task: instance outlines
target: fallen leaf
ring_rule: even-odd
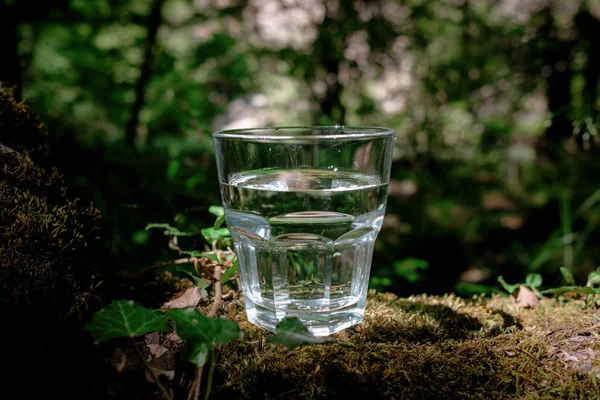
[[[166,352],[168,351],[168,349],[161,345],[157,344],[151,344],[147,345],[148,348],[150,353],[152,354],[153,358],[157,358],[161,356]]]
[[[166,376],[169,380],[173,380],[174,378],[174,370],[164,370],[153,368],[152,369],[157,378],[161,375],[162,375]],[[146,368],[145,373],[146,378],[149,382],[153,383],[155,382],[150,373]]]
[[[153,332],[145,335],[145,341],[147,345],[156,344],[160,344],[160,335],[157,333],[159,332]]]
[[[177,298],[163,304],[163,308],[170,309],[177,309],[191,307],[196,307],[202,298],[202,292],[201,288],[197,286],[194,286],[187,289],[182,295]]]
[[[163,355],[150,361],[149,364],[152,368],[165,371],[170,371],[175,369],[175,353],[172,351],[166,350]]]
[[[536,308],[539,304],[539,300],[535,293],[523,285],[519,285],[519,291],[517,297],[516,302],[518,306],[528,308],[526,307]]]
[[[117,373],[121,373],[124,370],[127,363],[127,358],[125,354],[120,348],[116,348],[109,358],[108,360],[110,364],[115,370]]]

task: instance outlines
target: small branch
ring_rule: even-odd
[[[200,396],[200,393],[201,381],[203,369],[202,367],[198,367],[196,371],[196,375],[194,380],[191,385],[187,400],[198,400]]]
[[[220,386],[214,391],[215,393],[221,390],[226,389],[244,380],[248,375],[254,371],[261,365],[270,357],[275,353],[276,346],[272,346],[270,350],[261,357],[259,357],[255,363],[239,375],[226,383]]]
[[[179,246],[178,243],[177,236],[173,236],[170,240],[168,245],[170,249],[174,250],[180,253],[181,255],[182,250]]]
[[[171,398],[167,392],[165,388],[159,380],[154,371],[147,361],[143,353],[133,338],[132,339],[133,345],[140,359],[154,380],[162,396],[166,400],[171,400]]]
[[[214,275],[215,280],[214,289],[214,298],[212,307],[208,315],[209,318],[214,318],[216,315],[219,308],[223,302],[222,295],[222,284],[221,286],[222,270],[220,265],[215,266]]]

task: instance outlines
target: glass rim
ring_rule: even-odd
[[[222,139],[233,139],[250,141],[265,140],[280,141],[304,139],[305,140],[334,140],[341,139],[345,140],[360,139],[368,139],[395,135],[395,131],[389,128],[374,126],[356,126],[334,125],[307,125],[305,126],[282,126],[250,128],[228,129],[216,131],[211,135],[215,138]],[[297,132],[294,134],[285,134],[290,132]],[[314,131],[322,131],[315,134]]]

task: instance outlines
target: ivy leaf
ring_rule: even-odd
[[[314,344],[324,343],[333,341],[331,339],[315,337],[302,323],[297,317],[286,317],[276,325],[276,334],[267,338],[267,342],[280,344],[291,350],[303,343]]]
[[[239,267],[238,260],[236,259],[231,267],[229,268],[223,273],[221,281],[223,285],[224,284],[231,279],[232,276],[237,272],[238,272]]]
[[[220,217],[224,215],[224,207],[220,206],[212,205],[214,206],[210,206],[208,210],[209,212],[217,217]]]
[[[536,288],[542,285],[542,276],[539,274],[535,273],[531,273],[526,276],[525,284],[530,287],[532,288]]]
[[[223,228],[215,229],[211,227],[212,228],[206,228],[201,230],[202,235],[206,240],[210,242],[231,236],[229,231],[227,228]]]
[[[510,294],[511,294],[517,290],[519,288],[520,284],[516,284],[512,285],[507,283],[504,279],[503,276],[499,276],[497,279],[498,281],[506,291]]]
[[[164,229],[164,234],[168,236],[190,236],[191,234],[192,233],[184,232],[180,231],[178,228],[170,226],[169,224],[165,223],[150,223],[146,225],[145,230],[156,229],[154,228]]]
[[[132,338],[143,335],[150,332],[164,332],[170,329],[163,314],[145,308],[139,304],[132,301],[123,300],[112,303],[92,316],[91,322],[86,325],[84,329],[94,338],[95,344],[99,344],[115,338],[124,337],[128,337]]]
[[[225,215],[220,215],[216,220],[214,224],[214,229],[216,230],[220,228],[223,223],[224,223],[226,219]]]
[[[562,267],[561,266],[560,271],[566,283],[570,285],[576,285],[576,283],[573,275],[571,271],[568,269],[564,267]]]
[[[211,283],[211,281],[201,278],[198,276],[194,267],[190,265],[181,265],[177,266],[176,270],[185,274],[194,282],[194,285],[200,287],[200,289],[205,290]]]
[[[205,364],[211,350],[214,345],[231,341],[240,337],[241,332],[236,322],[228,319],[212,319],[202,315],[195,306],[186,308],[173,310],[168,313],[169,318],[175,322],[175,331],[180,337],[186,341],[186,350],[187,354],[186,359],[199,367]]]
[[[549,289],[542,291],[543,294],[553,294],[555,295],[567,293],[580,294],[588,295],[592,294],[592,295],[597,293],[593,288],[585,286],[564,286],[559,288]]]

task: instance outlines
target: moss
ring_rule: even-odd
[[[245,380],[229,389],[216,392],[214,398],[250,398],[271,399],[289,397],[301,399],[334,397],[339,398],[410,398],[478,399],[501,398],[597,398],[599,391],[600,366],[596,355],[600,350],[600,322],[596,309],[583,309],[575,302],[561,303],[548,299],[536,310],[517,309],[510,299],[495,297],[489,301],[481,299],[466,300],[450,295],[442,297],[416,296],[404,299],[388,294],[378,294],[371,292],[364,323],[334,335],[337,343],[322,345],[304,346],[292,351],[280,348]],[[271,345],[264,345],[265,331],[248,324],[241,304],[231,304],[228,309],[228,315],[238,320],[245,333],[245,338],[221,347],[215,379],[222,384],[253,364],[257,358],[256,343],[261,343],[259,354],[264,354]]]
[[[23,103],[15,102],[12,89],[0,88],[0,266],[0,304],[18,306],[31,303],[43,309],[50,307],[63,316],[89,307],[88,301],[94,294],[92,289],[100,280],[100,272],[96,260],[99,249],[103,246],[98,225],[99,212],[95,209],[69,197],[61,174],[56,169],[43,167],[34,161],[40,156],[45,135],[41,130],[42,124],[29,113]]]
[[[15,100],[15,88],[7,87],[0,87],[0,130],[2,138],[1,143],[8,147],[21,152],[26,152],[33,156],[39,156],[46,152],[47,146],[44,140],[47,134],[43,129],[43,124],[32,114],[28,111],[24,102],[19,102]]]

